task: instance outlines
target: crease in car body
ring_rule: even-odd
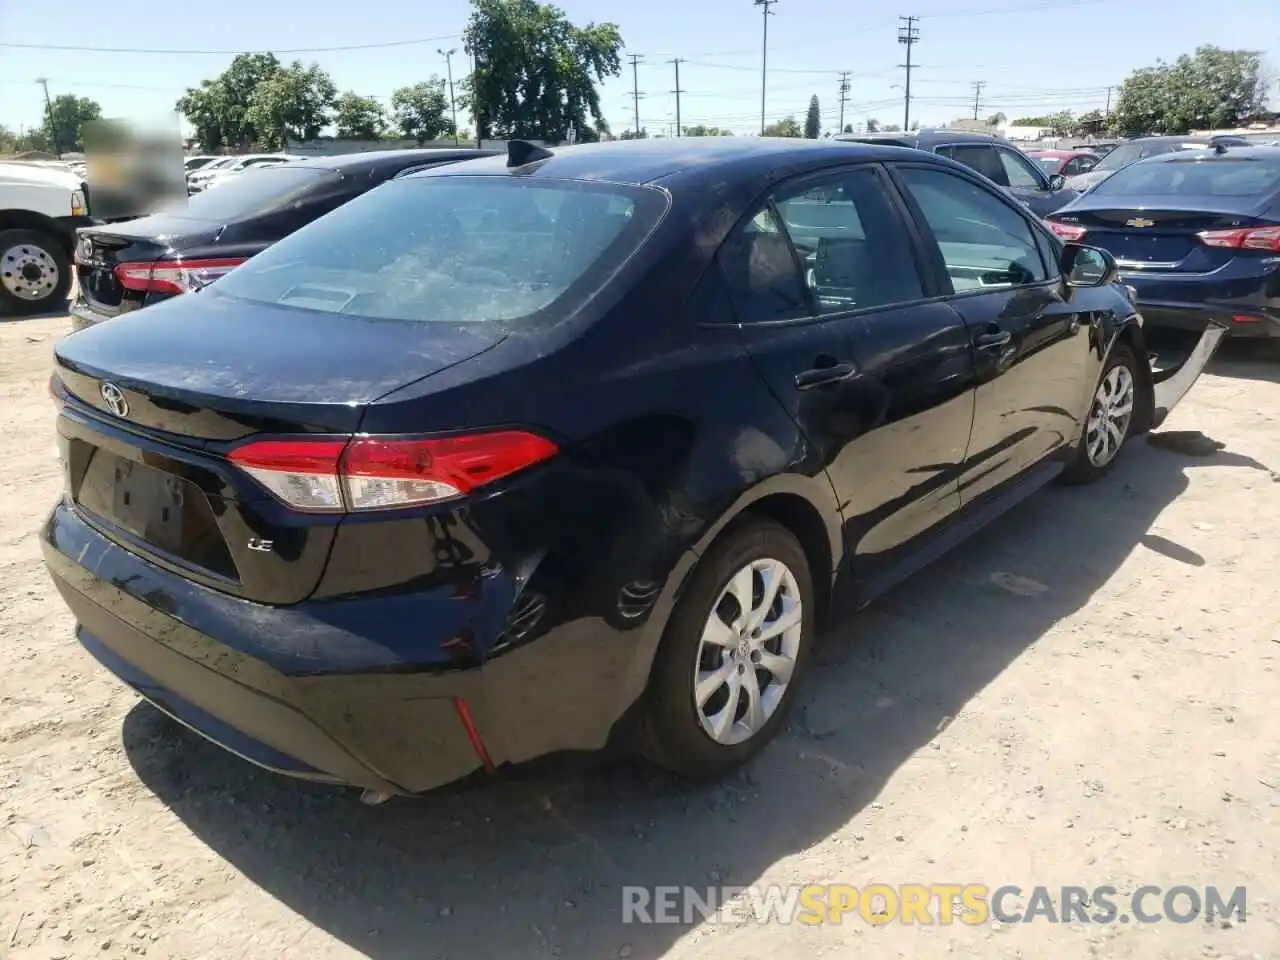
[[[90,652],[147,699],[227,749],[269,768],[388,793],[411,793],[552,754],[630,745],[681,773],[707,775],[733,768],[764,746],[794,700],[814,633],[840,579],[864,602],[1076,461],[1075,436],[966,503],[961,484],[1026,449],[1027,428],[1050,437],[1052,424],[1029,421],[971,443],[977,419],[1055,418],[1088,407],[1105,363],[1089,336],[1066,339],[1086,353],[1048,399],[1016,380],[1018,362],[987,382],[1016,387],[980,414],[978,326],[960,313],[988,296],[996,323],[1018,291],[955,291],[951,267],[999,267],[1002,254],[970,236],[947,241],[982,263],[944,257],[927,219],[898,191],[901,152],[887,148],[765,142],[585,145],[511,172],[496,157],[415,175],[369,193],[294,234],[195,296],[177,298],[72,336],[56,348],[60,443],[68,457],[68,490],[43,529],[44,558]],[[191,531],[156,532],[157,509],[138,518],[123,501],[135,469],[103,472],[96,488],[83,482],[100,455],[145,466],[209,505],[241,582],[236,590],[160,553]],[[376,290],[358,246],[374,228],[411,246],[432,292],[395,284]],[[1027,225],[1026,258],[1053,243],[1015,203],[958,165],[939,158],[928,162]],[[1132,306],[1106,270],[1069,294],[1102,318],[1109,302],[1131,323]],[[275,303],[298,283],[364,296],[357,312]],[[113,417],[94,392],[107,380],[125,391],[133,417]],[[707,717],[734,676],[745,713]],[[720,644],[727,630],[743,634],[711,668],[701,644]],[[183,371],[206,362],[221,371],[189,390]],[[501,314],[509,306],[551,318],[544,326]],[[129,538],[93,520],[97,512],[136,529]],[[431,223],[430,230],[395,230],[402,217]],[[274,540],[270,553],[249,549],[250,538]],[[233,383],[230,372],[247,362],[254,373]],[[499,256],[504,271],[469,269]],[[310,404],[299,391],[305,379],[318,385]]]

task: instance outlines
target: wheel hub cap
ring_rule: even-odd
[[[703,730],[714,740],[727,746],[743,742],[756,734],[775,713],[792,678],[800,645],[803,617],[798,585],[790,569],[778,560],[764,559],[749,563],[730,578],[706,622],[696,658],[693,681],[694,701]]]
[[[1118,453],[1126,435],[1133,412],[1135,393],[1133,376],[1127,367],[1117,365],[1107,372],[1097,388],[1086,428],[1086,449],[1089,460],[1094,466],[1101,467],[1110,462]]]
[[[59,279],[59,273],[57,265],[47,252],[36,246],[23,245],[10,248],[0,255],[0,280],[7,292],[19,299],[27,301],[39,301],[50,295],[56,289]]]

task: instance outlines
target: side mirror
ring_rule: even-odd
[[[1049,179],[1049,190],[1056,191],[1063,189],[1066,184],[1066,177],[1060,173],[1052,174]]]
[[[1088,288],[1105,286],[1115,282],[1119,275],[1118,266],[1113,256],[1108,252],[1099,248],[1072,243],[1066,243],[1061,261],[1061,270],[1068,286],[1074,288]]]

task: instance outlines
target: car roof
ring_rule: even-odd
[[[881,132],[862,134],[838,134],[833,139],[862,142],[888,142],[930,144],[938,143],[959,144],[999,143],[1012,145],[1008,140],[998,135],[984,132],[945,128],[923,128],[913,131]]]
[[[661,182],[672,184],[694,183],[730,172],[742,177],[763,174],[787,166],[799,172],[843,159],[879,160],[902,155],[902,146],[882,146],[831,140],[747,137],[648,138],[587,144],[551,149],[551,157],[517,168],[508,168],[506,154],[429,169],[410,175],[407,179],[441,176],[512,175],[552,179],[595,180],[637,184]]]
[[[494,156],[498,152],[492,149],[438,148],[410,148],[310,157],[295,161],[292,165],[308,168],[330,170],[348,175],[371,173],[389,170],[400,170],[418,163],[443,163]]]
[[[1180,151],[1155,155],[1136,162],[1143,164],[1181,162],[1190,160],[1203,161],[1251,159],[1276,159],[1280,152],[1276,147],[1268,145],[1258,145],[1256,146],[1228,146],[1219,151],[1207,145],[1205,150],[1187,151]]]

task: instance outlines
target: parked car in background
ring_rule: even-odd
[[[1075,191],[1065,188],[1065,177],[1048,173],[1009,141],[990,135],[940,128],[901,133],[855,135],[843,134],[832,138],[837,140],[898,145],[927,151],[951,158],[979,172],[1010,193],[1039,216],[1043,216],[1075,198]]]
[[[1139,160],[1185,149],[1199,149],[1217,144],[1229,146],[1248,146],[1248,141],[1236,136],[1202,137],[1181,136],[1139,138],[1124,143],[1102,158],[1090,171],[1068,178],[1068,186],[1081,193],[1093,188],[1113,173]]]
[[[1037,150],[1027,152],[1027,156],[1036,162],[1051,176],[1059,174],[1065,177],[1069,177],[1090,171],[1098,162],[1101,156],[1090,152],[1078,151]]]
[[[184,207],[115,225],[80,229],[75,258],[79,292],[70,312],[75,330],[83,328],[208,284],[289,233],[406,170],[488,155],[489,151],[424,149],[369,152],[264,167],[225,186],[190,197]]]
[[[206,167],[213,162],[223,158],[216,155],[196,155],[184,157],[184,169],[189,174]]]
[[[1227,326],[1234,337],[1280,337],[1280,150],[1273,147],[1218,148],[1212,150],[1168,153],[1136,162],[1113,174],[1087,194],[1051,216],[1049,225],[1062,239],[1103,248],[1115,256],[1125,283],[1133,288],[1148,325],[1199,332],[1212,320]]]
[[[207,188],[215,179],[253,167],[280,164],[292,162],[299,158],[284,154],[251,154],[227,158],[227,163],[209,164],[188,176],[188,193],[197,193]]]
[[[514,140],[506,156],[437,167],[388,182],[295,232],[207,289],[69,336],[56,344],[53,382],[66,489],[42,530],[43,555],[89,653],[158,707],[240,756],[292,776],[362,786],[372,802],[558,752],[629,744],[680,775],[714,777],[748,761],[784,727],[836,586],[855,603],[868,601],[1055,477],[1086,483],[1107,473],[1126,439],[1152,428],[1192,384],[1221,334],[1211,330],[1188,365],[1155,383],[1139,318],[1106,252],[1061,242],[1027,209],[973,170],[939,156],[873,145],[740,137],[643,140],[579,145],[556,152]]]

